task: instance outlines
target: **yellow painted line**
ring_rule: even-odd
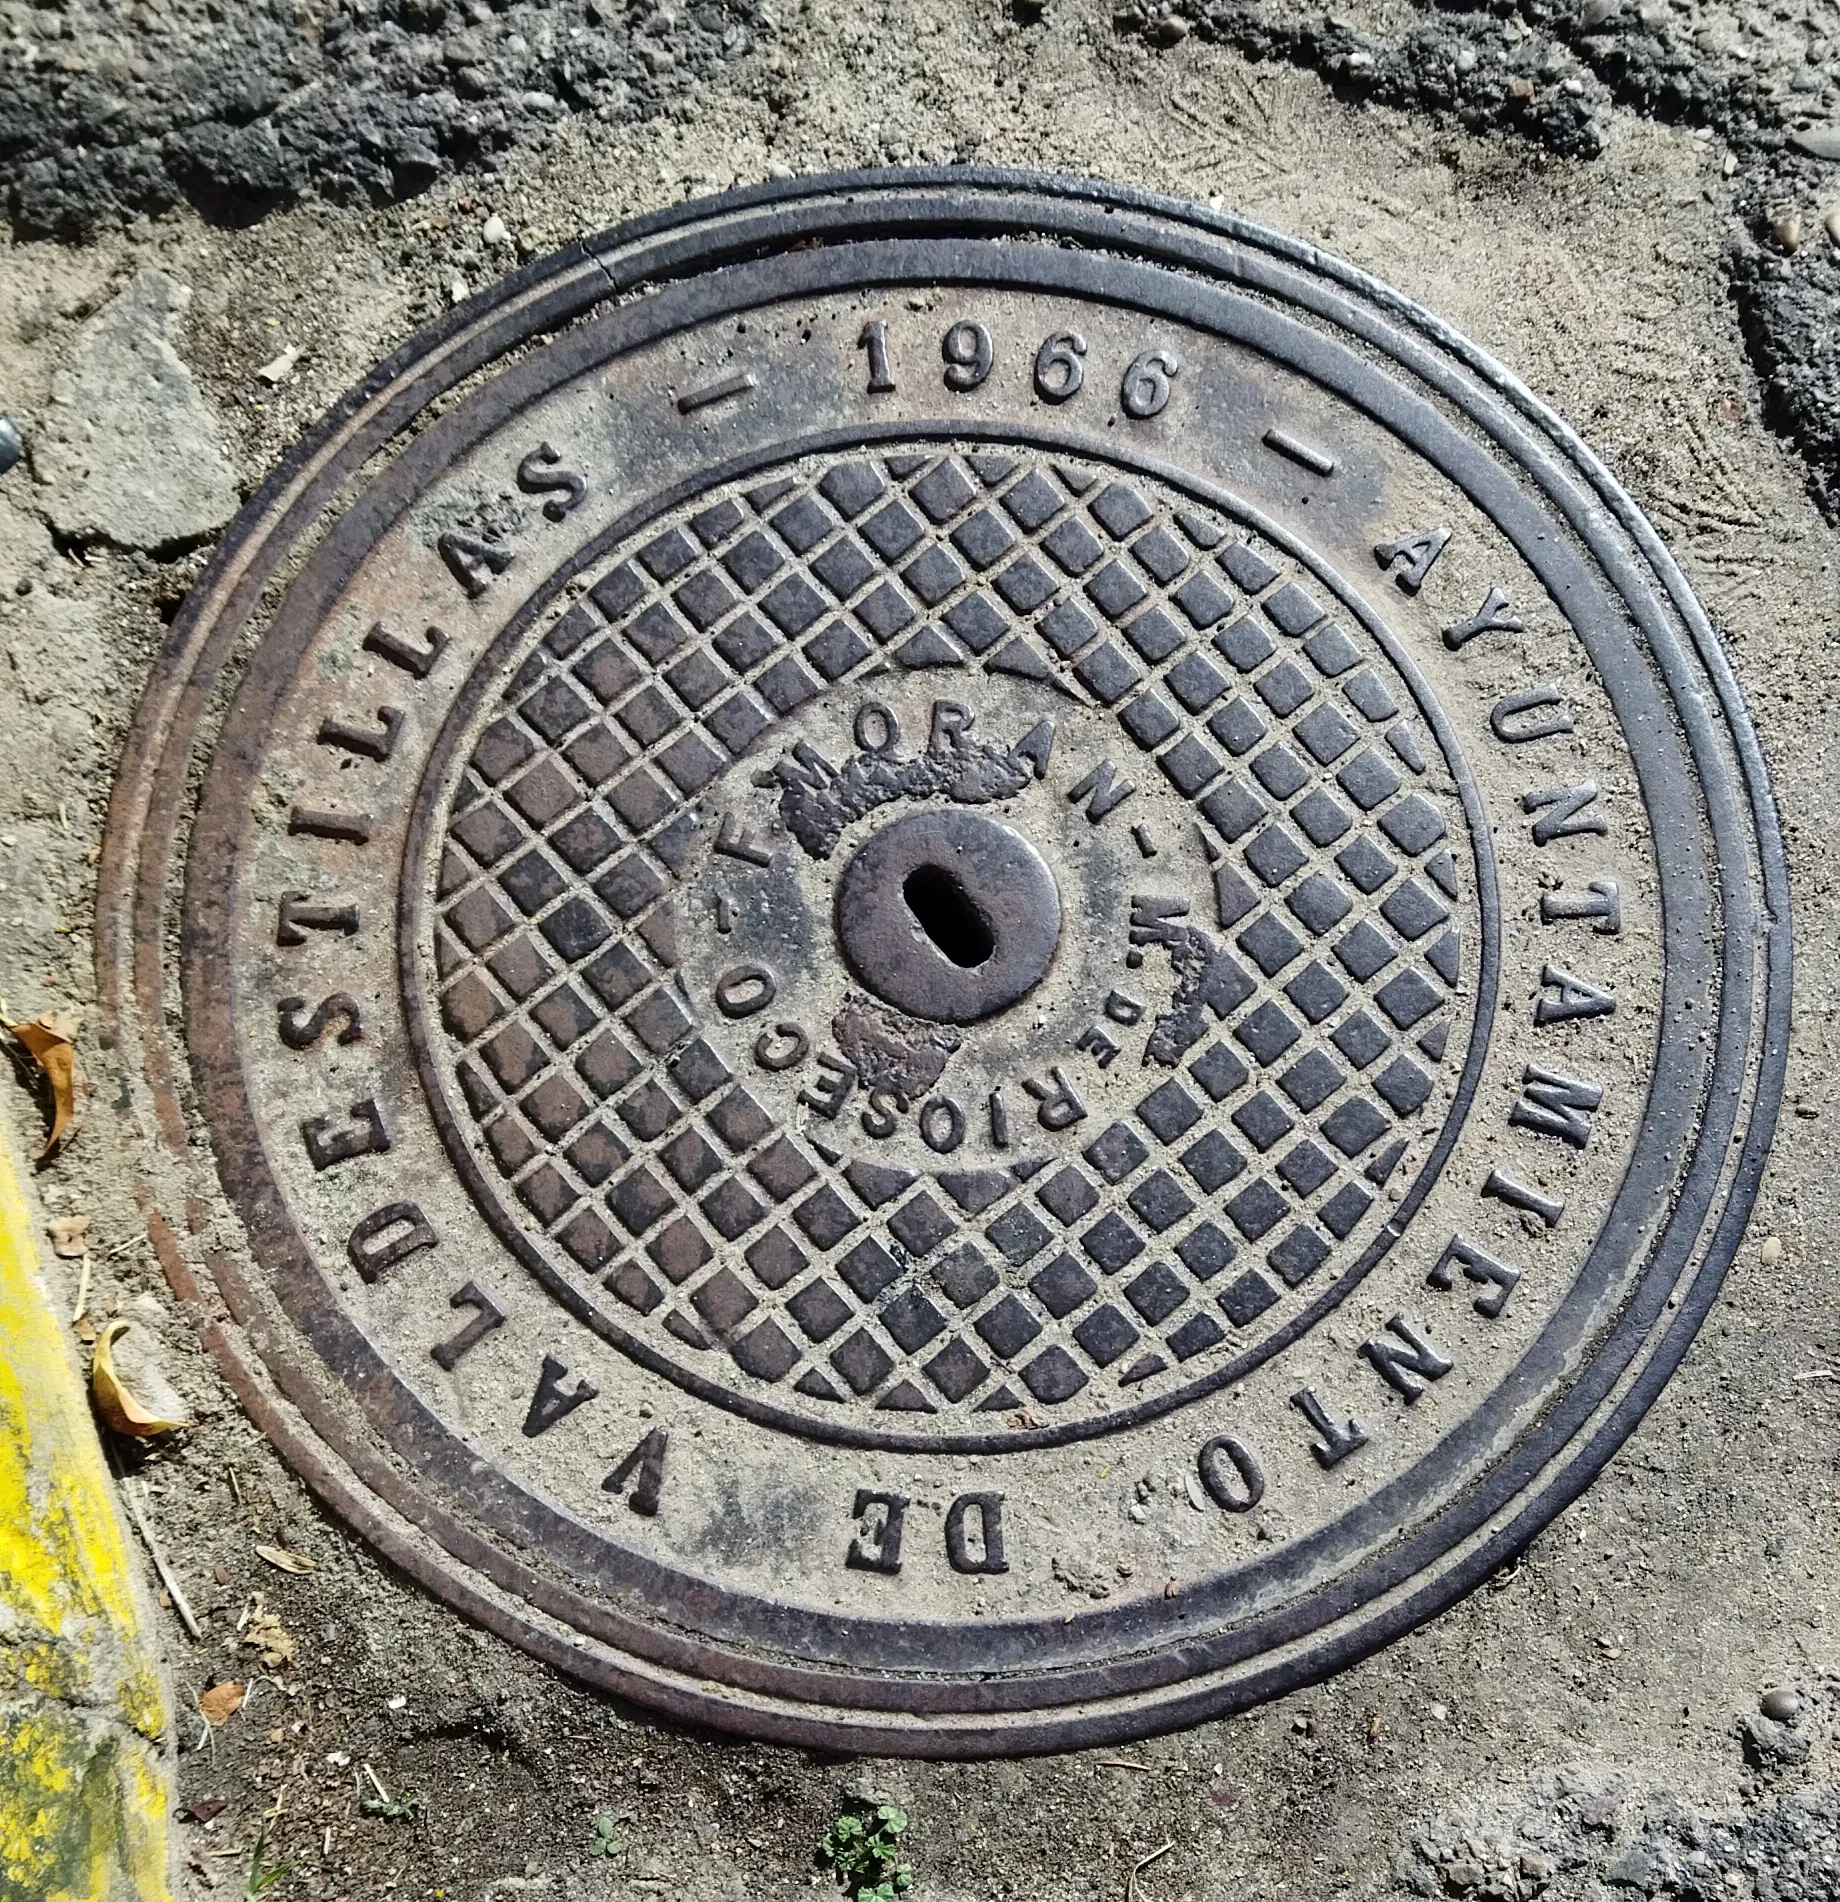
[[[170,1902],[168,1847],[169,1786],[160,1744],[168,1729],[166,1697],[109,1477],[71,1343],[54,1313],[32,1222],[20,1186],[11,1132],[0,1122],[0,1902]]]

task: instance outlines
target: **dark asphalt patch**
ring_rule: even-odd
[[[454,170],[493,170],[509,151],[543,145],[562,121],[585,112],[616,122],[648,119],[684,100],[722,66],[749,53],[763,28],[755,0],[704,0],[683,9],[599,0],[494,6],[433,0],[335,0],[318,19],[285,0],[200,4],[198,0],[142,0],[132,8],[77,0],[60,10],[21,11],[0,89],[0,192],[18,234],[79,237],[114,220],[190,200],[209,218],[241,224],[304,194],[351,206],[410,198]]]

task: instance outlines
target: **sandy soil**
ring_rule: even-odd
[[[647,208],[776,173],[965,156],[1087,173],[1229,206],[1350,258],[1430,305],[1508,362],[1584,432],[1661,528],[1726,636],[1777,777],[1797,899],[1797,1005],[1787,1107],[1755,1221],[1715,1316],[1667,1394],[1596,1486],[1509,1571],[1433,1625],[1332,1683],[1237,1719],[1117,1752],[981,1766],[857,1765],[682,1733],[577,1690],[430,1604],[323,1517],[242,1416],[169,1301],[134,1208],[137,1155],[105,1049],[85,1044],[95,1095],[83,1135],[36,1184],[45,1213],[93,1216],[90,1313],[117,1311],[200,1426],[144,1468],[154,1523],[204,1631],[198,1643],[168,1620],[183,1798],[213,1820],[180,1825],[196,1894],[240,1894],[257,1829],[294,1873],[278,1893],[321,1897],[781,1895],[816,1882],[810,1851],[848,1793],[885,1788],[910,1803],[919,1896],[1125,1896],[1134,1864],[1173,1842],[1136,1883],[1141,1898],[1655,1893],[1792,1899],[1840,1894],[1834,1448],[1840,1305],[1828,1265],[1840,1204],[1827,1152],[1833,1072],[1836,540],[1809,496],[1811,466],[1774,432],[1726,265],[1764,186],[1744,140],[1640,116],[1600,87],[1595,154],[1396,102],[1364,103],[1286,58],[1251,62],[1221,34],[1171,36],[1070,0],[1037,15],[909,0],[809,9],[784,1],[672,96],[582,112],[398,203],[309,195],[245,223],[187,199],[86,224],[80,240],[16,234],[0,263],[0,406],[19,419],[29,454],[0,487],[0,996],[14,1017],[91,1002],[91,898],[113,760],[142,680],[201,556],[54,536],[32,456],[85,319],[148,266],[193,290],[175,336],[246,494],[309,418],[455,297],[528,256]],[[1833,270],[1817,220],[1836,169],[1810,159],[1800,190],[1814,269]],[[250,1702],[212,1733],[194,1703],[219,1678],[255,1683]],[[1742,1728],[1768,1686],[1798,1687],[1803,1709],[1787,1731]],[[297,1647],[272,1667],[246,1641],[258,1599]],[[255,1556],[258,1543],[308,1553],[318,1570],[292,1578]],[[1373,44],[1413,23],[1379,9],[1360,28]],[[610,1818],[617,1854],[590,1855],[597,1816]],[[255,374],[297,347],[279,383]]]

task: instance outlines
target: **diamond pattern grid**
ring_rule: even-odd
[[[438,883],[443,1020],[457,1050],[456,1078],[512,1191],[579,1266],[695,1352],[727,1351],[754,1378],[909,1413],[1064,1405],[1102,1369],[1126,1387],[1217,1345],[1281,1299],[1266,1272],[1222,1273],[1254,1242],[1281,1283],[1298,1286],[1361,1221],[1404,1145],[1384,1140],[1433,1090],[1408,1040],[1441,1057],[1448,1021],[1436,1016],[1461,974],[1454,865],[1438,806],[1412,788],[1424,755],[1381,676],[1303,587],[1212,522],[1081,470],[935,453],[854,460],[724,498],[644,544],[558,622],[482,735],[458,790]],[[831,1163],[777,1130],[672,987],[678,926],[670,890],[705,822],[693,798],[783,716],[875,656],[903,665],[1073,676],[1157,763],[1219,838],[1221,943],[1251,984],[1241,1004],[1123,1121],[1091,1135],[1081,1159],[1026,1179],[906,1181],[907,1172]],[[740,1245],[748,1277],[716,1263],[719,1240]],[[1233,1100],[1232,1127],[1190,1132]]]

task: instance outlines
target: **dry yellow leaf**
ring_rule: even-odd
[[[148,1438],[189,1426],[189,1421],[166,1419],[152,1414],[138,1402],[122,1383],[113,1366],[112,1344],[131,1326],[128,1322],[117,1320],[108,1323],[98,1337],[92,1362],[91,1379],[92,1396],[99,1412],[113,1430],[128,1437]]]
[[[275,1613],[261,1606],[258,1598],[258,1609],[251,1615],[240,1640],[243,1646],[258,1651],[265,1666],[271,1670],[281,1670],[297,1661],[297,1643]]]
[[[270,1564],[285,1572],[297,1575],[311,1574],[316,1568],[315,1563],[312,1559],[277,1546],[260,1544],[255,1547],[257,1554]]]
[[[201,1694],[199,1701],[200,1710],[213,1727],[220,1726],[243,1705],[246,1695],[246,1685],[233,1681],[225,1681],[211,1687]]]
[[[78,1020],[74,1013],[49,1013],[33,1021],[5,1024],[8,1031],[21,1043],[48,1081],[53,1097],[53,1123],[39,1157],[48,1155],[74,1131],[79,1089],[84,1086],[83,1074],[77,1062],[74,1041]]]
[[[60,1259],[78,1259],[88,1252],[88,1234],[92,1219],[87,1215],[70,1215],[53,1218],[47,1225],[47,1231],[52,1241],[54,1252]]]

